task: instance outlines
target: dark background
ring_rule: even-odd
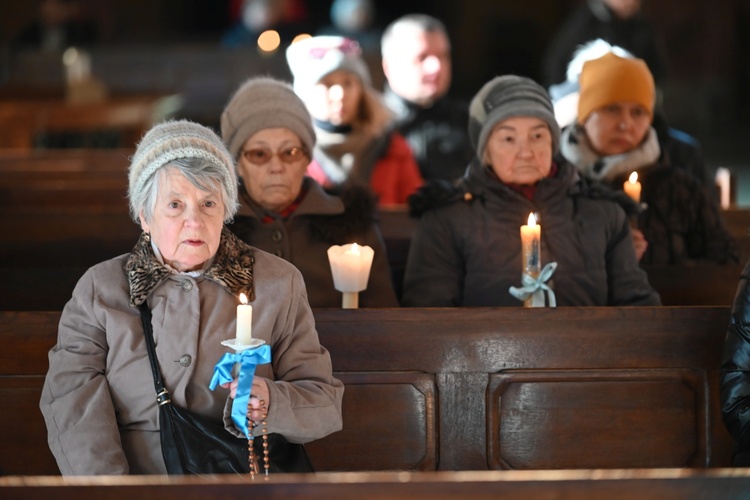
[[[704,144],[710,166],[750,167],[744,145],[750,129],[750,0],[643,0],[645,17],[653,23],[660,34],[669,59],[669,78],[664,87],[664,107],[672,124],[698,137]],[[402,14],[424,11],[445,21],[453,43],[454,81],[451,92],[468,100],[485,81],[498,74],[515,73],[538,79],[542,53],[557,27],[582,0],[399,0],[394,2],[376,1],[377,25],[381,28]],[[158,47],[179,45],[218,48],[222,33],[231,25],[231,0],[84,0],[89,15],[99,28],[101,47],[146,46]],[[36,1],[0,0],[0,44],[4,45],[35,17]],[[312,33],[329,22],[330,0],[307,0],[308,31]],[[14,75],[0,74],[0,83]]]

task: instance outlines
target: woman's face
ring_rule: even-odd
[[[641,104],[625,101],[619,101],[598,109],[590,114],[583,126],[590,144],[595,152],[603,156],[615,155],[629,152],[637,147],[643,142],[650,127],[652,118],[650,112]]]
[[[146,222],[142,213],[140,217],[142,230],[150,234],[151,239],[161,253],[166,263],[179,271],[186,271],[200,269],[206,261],[214,256],[218,248],[224,219],[225,207],[220,190],[205,191],[196,187],[181,173],[176,168],[164,167],[158,174],[157,198],[151,222]]]
[[[551,169],[552,155],[552,137],[549,127],[546,122],[540,119],[531,117],[511,117],[495,125],[488,139],[485,150],[484,161],[490,165],[502,182],[509,184],[531,185],[548,176]]]
[[[309,154],[305,152],[300,138],[287,128],[270,128],[261,130],[249,138],[243,145],[238,163],[238,172],[250,197],[268,211],[280,212],[289,206],[298,197],[309,161]]]
[[[349,71],[339,70],[327,75],[316,84],[311,91],[307,104],[312,116],[318,120],[330,122],[334,125],[350,125],[357,119],[364,90],[359,77]]]

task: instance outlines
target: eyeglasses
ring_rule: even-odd
[[[300,147],[289,147],[275,152],[275,153],[268,148],[254,148],[242,151],[242,155],[246,160],[255,165],[261,166],[269,163],[275,154],[279,159],[282,163],[289,164],[293,164],[308,156],[304,148]]]

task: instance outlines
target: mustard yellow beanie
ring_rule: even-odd
[[[655,86],[653,77],[646,64],[642,59],[628,58],[622,58],[612,53],[608,53],[600,58],[588,61],[584,64],[579,77],[580,93],[578,105],[578,122],[583,124],[592,112],[618,101],[627,101],[639,103],[648,110],[652,117],[655,103]]]

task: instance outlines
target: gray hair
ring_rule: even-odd
[[[239,207],[237,189],[237,183],[231,172],[212,161],[198,157],[176,158],[163,166],[167,168],[172,168],[181,173],[192,184],[199,189],[206,191],[218,191],[224,203],[224,222],[231,222]],[[143,184],[139,191],[130,194],[130,214],[134,221],[139,222],[139,214],[143,213],[145,221],[150,223],[154,214],[160,183],[161,173],[157,171],[155,175],[150,176]]]
[[[407,29],[415,29],[419,31],[428,33],[437,32],[443,34],[448,42],[450,48],[450,38],[443,22],[436,18],[425,14],[420,14],[407,14],[397,19],[387,26],[383,33],[381,40],[381,56],[384,57],[396,51],[400,50],[400,42],[399,37],[401,32]]]

